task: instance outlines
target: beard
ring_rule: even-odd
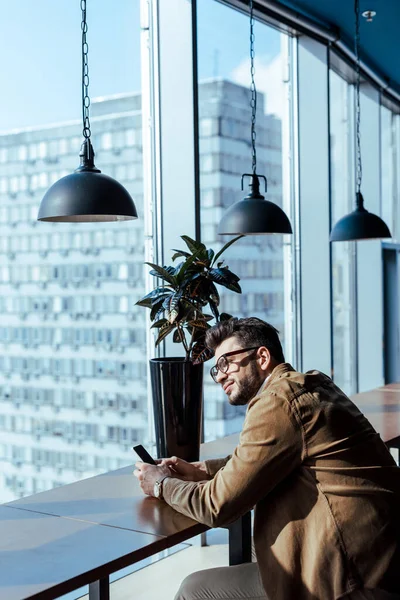
[[[228,400],[231,405],[236,406],[246,405],[257,393],[265,378],[259,373],[256,365],[252,362],[250,372],[239,381],[235,381],[236,387],[228,397]]]

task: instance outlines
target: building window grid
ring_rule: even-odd
[[[40,252],[40,250],[53,251],[67,250],[68,251],[74,250],[92,253],[94,249],[99,251],[109,248],[121,250],[126,253],[131,253],[143,239],[143,235],[141,231],[133,229],[128,231],[127,229],[122,229],[118,231],[102,230],[94,232],[87,232],[84,239],[81,232],[69,232],[60,237],[58,232],[54,234],[12,235],[2,235],[0,241],[0,253],[9,253],[11,248],[19,252]],[[37,204],[34,205],[21,205],[16,207],[20,212],[12,213],[9,207],[0,206],[0,223],[5,223],[9,224],[12,215],[21,217],[24,212],[27,221],[31,224],[33,211],[35,211],[35,224],[36,220]]]

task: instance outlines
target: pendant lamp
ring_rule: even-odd
[[[134,219],[138,217],[135,205],[128,191],[116,180],[102,173],[94,165],[94,151],[90,140],[91,134],[89,115],[90,100],[88,92],[89,81],[87,32],[86,11],[87,0],[80,0],[82,16],[81,28],[82,32],[82,100],[83,134],[84,139],[80,153],[80,165],[75,172],[60,179],[51,186],[43,198],[39,209],[38,220],[42,221],[65,222],[91,222],[122,221]]]
[[[390,238],[391,234],[385,222],[378,216],[366,210],[364,206],[364,200],[361,192],[362,174],[361,148],[360,139],[360,59],[359,55],[360,43],[360,38],[359,27],[360,21],[359,0],[355,0],[354,8],[355,14],[355,44],[356,66],[355,104],[356,122],[356,149],[357,153],[356,174],[356,207],[354,211],[340,219],[335,225],[330,234],[330,241],[349,241],[379,238]]]
[[[279,233],[280,234],[292,234],[292,229],[289,219],[283,210],[277,205],[267,200],[260,192],[260,178],[265,181],[265,193],[267,189],[267,181],[265,177],[256,173],[256,131],[255,127],[256,123],[257,94],[254,77],[255,70],[254,65],[254,29],[253,0],[249,0],[250,14],[250,51],[251,99],[250,103],[251,109],[251,135],[252,157],[252,174],[242,174],[241,187],[243,191],[243,181],[245,177],[249,177],[249,193],[244,199],[235,203],[227,210],[219,224],[218,234],[234,235],[243,234],[250,235]]]

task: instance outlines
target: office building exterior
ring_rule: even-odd
[[[144,235],[142,222],[75,224],[38,223],[37,212],[42,197],[50,185],[77,167],[82,127],[79,121],[6,133],[0,136],[0,307],[0,501],[4,502],[135,462],[130,448],[136,443],[150,444],[149,431],[145,309],[134,305],[144,293]],[[199,84],[199,116],[202,237],[207,246],[220,247],[225,241],[217,237],[216,228],[221,211],[242,196],[239,177],[250,169],[249,123],[250,119],[249,90],[219,78]],[[98,99],[92,103],[92,139],[96,154],[95,164],[105,173],[119,180],[131,193],[140,216],[143,212],[142,122],[140,93]],[[230,249],[226,263],[241,277],[245,292],[241,296],[228,291],[221,294],[222,310],[237,315],[255,315],[266,318],[283,331],[283,254],[281,242],[273,242],[267,237]],[[282,196],[281,125],[278,118],[263,113],[263,97],[260,93],[258,123],[259,172],[267,176],[269,185],[268,198],[280,204]],[[205,439],[238,431],[244,413],[230,407],[220,390],[208,380],[209,363],[205,365]],[[265,291],[259,284],[260,278],[265,282]]]

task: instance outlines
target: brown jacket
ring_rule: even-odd
[[[213,480],[201,482],[184,482],[171,478],[164,480],[164,498],[176,510],[212,527],[224,526],[255,507],[254,538],[256,553],[264,587],[270,600],[334,600],[358,588],[379,588],[400,595],[400,472],[387,448],[365,417],[329,377],[317,371],[298,373],[288,364],[281,364],[276,367],[258,395],[250,401],[239,444],[230,458],[205,462]]]

